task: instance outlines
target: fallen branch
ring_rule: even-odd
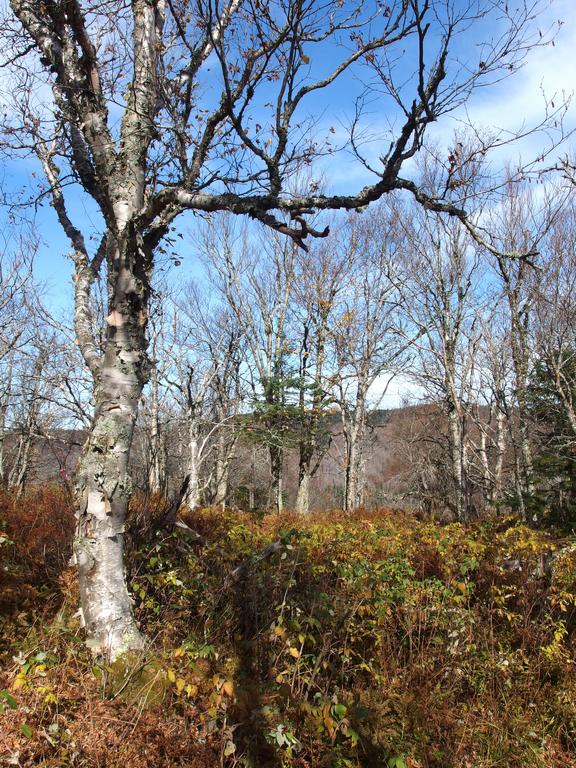
[[[228,579],[236,582],[240,580],[247,572],[251,567],[260,562],[271,557],[284,549],[285,545],[280,539],[263,548],[261,551],[244,561],[230,572]]]
[[[160,527],[178,528],[185,533],[192,543],[202,546],[209,544],[208,540],[203,536],[194,530],[183,521],[176,516],[188,489],[189,479],[188,475],[184,481],[177,496],[172,503],[169,508],[160,520]],[[257,553],[244,561],[231,571],[227,578],[227,582],[237,582],[256,564],[271,557],[284,549],[285,545],[281,540],[276,540],[262,549]],[[224,551],[219,548],[216,551],[220,554],[225,555]]]
[[[191,476],[187,475],[184,480],[177,495],[172,502],[167,510],[160,519],[158,523],[158,528],[166,527],[168,528],[176,526],[190,528],[176,519],[176,515],[182,504],[187,492]]]

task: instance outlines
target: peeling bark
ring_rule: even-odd
[[[143,269],[137,274],[128,267],[134,263],[131,238],[127,237],[116,249],[114,262],[121,265],[117,272],[109,276],[111,290],[105,351],[99,379],[95,391],[95,413],[91,432],[79,461],[75,482],[78,521],[74,549],[79,574],[82,614],[88,636],[88,643],[94,653],[113,659],[130,649],[139,649],[144,645],[134,619],[124,571],[124,535],[127,507],[132,487],[128,469],[128,462],[140,398],[150,370],[146,349],[146,309],[149,298],[149,274]]]

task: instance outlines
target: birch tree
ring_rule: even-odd
[[[533,318],[539,280],[536,274],[544,263],[539,251],[544,248],[551,228],[562,207],[561,201],[566,195],[566,190],[548,189],[537,195],[525,184],[510,179],[500,206],[492,212],[489,227],[492,233],[491,242],[495,247],[494,268],[499,281],[502,296],[507,304],[511,355],[514,375],[514,393],[517,416],[518,430],[511,433],[515,454],[515,481],[517,501],[522,518],[526,519],[526,499],[533,494],[533,451],[527,393],[530,373],[534,360],[534,343]],[[521,253],[533,255],[514,259],[504,258],[503,253],[509,246]]]
[[[552,226],[544,251],[542,268],[531,275],[534,286],[534,330],[536,359],[546,372],[552,389],[563,412],[564,420],[576,439],[576,396],[573,377],[576,363],[576,209],[572,199],[559,212]]]
[[[485,22],[495,11],[493,0],[394,0],[383,7],[379,2],[218,0],[134,0],[129,4],[67,0],[11,0],[2,23],[4,62],[12,80],[3,115],[3,148],[14,155],[36,154],[44,173],[42,196],[47,196],[70,243],[74,274],[76,335],[85,361],[94,378],[94,418],[76,475],[77,532],[74,549],[79,570],[82,613],[92,651],[111,657],[144,644],[134,620],[124,574],[124,523],[131,486],[128,463],[138,405],[150,373],[146,334],[155,253],[181,214],[225,211],[250,217],[304,247],[308,238],[323,235],[309,223],[310,210],[359,209],[395,189],[406,189],[425,206],[466,218],[463,210],[433,193],[423,192],[405,171],[406,162],[418,152],[429,125],[464,102],[476,86],[492,84],[518,67],[539,39],[533,20],[541,0],[497,7],[496,32],[489,34]],[[288,194],[286,181],[300,164],[329,149],[312,108],[322,109],[320,94],[357,71],[391,105],[390,128],[380,137],[382,149],[367,186],[341,194]],[[107,281],[108,304],[102,353],[95,339],[90,303],[91,288],[100,273]],[[98,231],[86,223],[75,202],[82,196]],[[474,53],[462,62],[463,43]],[[472,39],[476,28],[484,39]]]
[[[540,269],[534,270],[531,278],[534,294],[534,304],[532,310],[532,323],[534,338],[534,358],[530,373],[527,391],[529,415],[533,426],[531,437],[534,450],[534,487],[530,502],[533,513],[541,520],[569,527],[573,525],[576,490],[574,479],[574,466],[576,443],[576,266],[575,256],[576,236],[576,215],[572,193],[559,209],[541,250]]]
[[[146,473],[146,487],[148,492],[154,494],[166,494],[168,481],[167,470],[166,430],[167,422],[163,399],[162,384],[166,385],[165,378],[166,370],[169,365],[172,349],[170,339],[170,329],[169,325],[170,309],[169,293],[165,284],[155,288],[155,299],[151,308],[149,322],[149,345],[151,360],[151,369],[148,387],[144,392],[141,411],[141,417],[144,446],[144,457]]]
[[[331,440],[330,427],[325,423],[328,411],[333,404],[332,379],[335,361],[333,347],[333,325],[340,295],[347,285],[351,266],[349,255],[337,235],[329,241],[318,245],[309,256],[299,258],[296,270],[293,330],[293,339],[298,361],[298,399],[295,416],[297,424],[298,464],[298,487],[295,508],[298,513],[305,514],[310,510],[310,483],[320,466],[322,458],[330,446]]]
[[[236,422],[240,409],[246,398],[246,389],[240,373],[245,350],[245,340],[238,324],[231,315],[220,308],[211,321],[205,321],[203,325],[206,344],[213,362],[215,374],[211,381],[209,400],[210,416],[211,468],[207,483],[210,504],[224,508],[228,499],[230,466],[241,431]]]
[[[448,461],[451,491],[449,498],[455,517],[460,520],[468,518],[470,502],[468,479],[468,443],[467,424],[470,392],[475,361],[473,352],[478,331],[474,328],[477,315],[476,286],[479,261],[478,249],[471,248],[470,241],[460,224],[414,210],[409,237],[412,263],[411,278],[404,287],[407,309],[411,321],[422,333],[421,339],[415,346],[418,352],[418,366],[414,375],[431,400],[441,401],[447,424]]]
[[[400,367],[402,353],[410,343],[403,328],[399,308],[399,287],[404,279],[398,256],[402,249],[403,234],[398,224],[399,208],[394,205],[381,204],[373,211],[349,220],[342,247],[351,266],[347,289],[340,297],[332,330],[337,368],[334,378],[335,398],[338,403],[345,446],[345,478],[344,509],[350,511],[362,504],[363,444],[366,435],[370,392],[380,378],[380,395],[372,405],[376,407],[386,389],[386,382]]]
[[[216,234],[212,229],[204,239],[215,286],[227,303],[244,339],[249,358],[247,372],[250,377],[253,397],[254,421],[252,432],[254,438],[266,445],[269,454],[272,504],[279,513],[283,507],[283,469],[286,434],[289,426],[285,416],[287,381],[294,376],[290,330],[291,305],[295,298],[297,255],[294,245],[288,241],[274,237],[251,242],[247,231],[236,232],[230,219]]]
[[[473,388],[474,396],[469,409],[474,428],[474,434],[470,436],[470,450],[469,463],[471,479],[475,487],[480,489],[483,499],[494,508],[504,500],[505,463],[510,423],[513,419],[513,367],[508,323],[505,318],[505,309],[494,295],[488,297],[488,303],[493,300],[492,307],[485,307],[478,317],[480,346],[476,354],[476,382]]]
[[[34,290],[32,268],[33,260],[37,245],[37,239],[30,233],[10,229],[6,234],[6,243],[0,252],[0,482],[3,486],[8,478],[5,460],[4,448],[10,407],[13,401],[17,361],[21,351],[29,342],[33,334],[32,325],[29,321],[29,314],[26,300]],[[16,243],[16,249],[9,246]]]

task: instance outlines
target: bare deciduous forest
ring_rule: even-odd
[[[0,270],[0,764],[25,767],[244,766],[248,768],[497,768],[576,767],[576,171],[571,94],[532,89],[524,114],[510,115],[500,100],[501,128],[473,116],[491,99],[511,99],[510,85],[561,41],[565,22],[542,0],[270,0],[9,0],[0,9],[0,127],[2,244]]]

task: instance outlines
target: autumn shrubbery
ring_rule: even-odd
[[[132,547],[129,577],[139,622],[153,642],[148,655],[119,666],[96,665],[84,649],[72,605],[73,573],[65,568],[55,589],[69,593],[63,607],[51,622],[40,622],[37,616],[13,617],[0,685],[4,696],[0,759],[18,753],[20,765],[105,766],[189,766],[246,766],[440,768],[576,766],[576,680],[574,658],[576,551],[569,542],[510,520],[481,523],[472,528],[415,520],[411,515],[384,511],[347,517],[341,515],[253,517],[245,513],[206,509],[184,515],[194,534],[156,527],[149,521],[163,519],[162,501],[134,503],[133,514],[144,532]],[[257,561],[256,556],[272,541],[280,542],[271,556]]]
[[[34,576],[41,579],[58,571],[69,556],[74,528],[74,515],[71,494],[66,486],[55,484],[50,484],[40,487],[30,487],[22,497],[17,497],[5,490],[0,491],[0,516],[5,534],[15,543],[11,553],[15,562]]]
[[[74,525],[74,516],[71,495],[66,487],[55,484],[29,489],[22,497],[17,497],[5,490],[0,490],[0,542],[0,555],[2,566],[0,573],[0,616],[20,611],[27,606],[33,606],[39,594],[43,596],[40,603],[58,590],[58,581],[65,565],[70,557]]]

